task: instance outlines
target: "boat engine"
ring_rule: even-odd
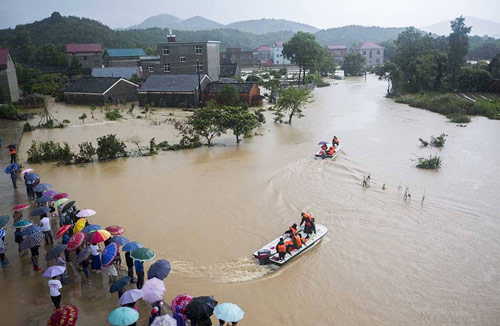
[[[267,249],[262,249],[258,251],[258,255],[259,265],[266,265],[270,264],[271,250]]]

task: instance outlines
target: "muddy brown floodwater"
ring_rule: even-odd
[[[237,147],[232,137],[217,138],[218,146],[178,152],[165,152],[150,158],[131,158],[96,164],[54,167],[51,163],[33,167],[55,189],[70,193],[80,208],[92,208],[99,213],[90,221],[104,226],[118,224],[125,228],[127,237],[153,249],[158,257],[172,261],[173,271],[166,280],[166,302],[178,294],[213,295],[221,302],[235,302],[245,310],[244,325],[497,325],[500,318],[500,143],[500,122],[478,117],[464,129],[450,123],[444,116],[398,104],[383,96],[387,85],[370,76],[334,82],[334,86],[314,90],[315,102],[305,110],[305,117],[293,120],[293,125],[275,125],[270,114],[267,124],[258,131],[263,135],[247,139]],[[8,325],[40,325],[49,318],[51,307],[45,280],[31,270],[28,257],[20,262],[11,237],[9,255],[12,267],[0,275],[0,320]],[[318,222],[329,227],[329,234],[320,245],[279,271],[257,266],[250,257],[253,252],[298,221],[302,210],[312,212]],[[73,266],[69,266],[71,282],[63,291],[63,303],[74,303],[82,310],[78,325],[106,325],[107,314],[117,305],[116,296],[106,293],[107,281],[94,276],[95,286],[91,288],[80,283],[80,276]],[[318,141],[330,139],[337,135],[343,145],[343,152],[335,161],[315,160],[312,156]],[[13,204],[25,200],[24,186],[13,196],[7,175],[3,177],[2,214]],[[415,169],[417,156],[427,156],[438,152],[445,164],[438,172]],[[444,133],[450,135],[443,149],[421,148],[418,139]],[[141,304],[141,325],[147,324],[147,305]],[[363,175],[372,177],[369,189],[361,186]],[[403,200],[403,194],[408,185],[412,200]]]

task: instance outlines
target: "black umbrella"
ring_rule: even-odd
[[[184,315],[185,314],[187,318],[193,321],[199,321],[210,318],[213,313],[215,306],[217,306],[217,301],[211,296],[202,296],[198,297],[192,299],[190,303],[186,307]]]
[[[65,204],[61,211],[63,212],[61,213],[64,213],[72,207],[75,203],[75,201],[69,201],[69,202]]]
[[[125,286],[129,284],[132,279],[131,277],[127,276],[118,280],[114,283],[112,285],[110,288],[109,292],[112,293],[122,290]]]
[[[77,262],[80,263],[87,259],[88,259],[91,253],[91,249],[89,247],[85,247],[77,256]]]
[[[153,263],[150,267],[147,274],[148,279],[155,277],[161,280],[165,279],[168,275],[171,269],[171,265],[169,261],[168,261],[164,259],[156,261],[154,264]]]
[[[63,253],[66,248],[66,245],[64,244],[57,244],[49,250],[46,254],[45,260],[48,261],[55,259],[61,255],[61,253]]]
[[[37,208],[32,212],[31,212],[30,216],[34,217],[36,216],[40,216],[44,214],[46,214],[50,212],[50,209],[42,206]]]

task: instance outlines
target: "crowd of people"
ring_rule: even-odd
[[[9,172],[15,190],[18,176],[21,175],[25,181],[27,196],[32,203],[13,206],[13,216],[14,239],[18,246],[19,259],[23,260],[27,250],[31,253],[31,262],[35,272],[40,271],[39,256],[39,248],[44,241],[47,254],[46,262],[55,262],[44,271],[43,276],[48,277],[49,294],[57,312],[64,300],[61,291],[64,285],[69,282],[66,267],[67,263],[73,262],[87,284],[92,287],[91,270],[97,275],[102,272],[109,277],[110,292],[117,292],[122,308],[132,309],[137,312],[137,320],[128,325],[136,325],[138,318],[137,300],[122,300],[126,294],[125,287],[130,284],[134,284],[138,291],[152,279],[161,278],[161,283],[170,271],[170,263],[166,260],[162,277],[151,272],[154,263],[148,271],[148,280],[145,281],[144,261],[154,259],[154,253],[137,242],[131,242],[121,235],[124,231],[120,226],[111,226],[103,229],[98,225],[89,223],[89,218],[97,212],[88,209],[79,210],[74,201],[69,199],[69,194],[50,190],[51,184],[40,183],[40,177],[29,168],[19,172],[15,154],[11,152],[11,163]],[[205,326],[212,325],[210,315],[200,318],[189,318],[184,312],[189,302],[182,306],[172,306],[172,315],[162,314],[163,292],[159,292],[159,299],[151,303],[151,313],[148,324],[154,326],[157,318],[159,326],[165,318],[170,318],[178,326],[185,326],[188,319],[193,326]],[[4,270],[8,272],[8,261],[6,255],[5,228],[7,224],[4,218],[0,232],[0,261]],[[131,310],[115,310],[108,316],[111,323],[113,316],[120,313],[131,313]],[[122,263],[120,248],[125,252],[126,276]],[[146,257],[134,256],[135,250],[144,250]],[[217,301],[211,297],[200,297],[198,298],[211,298],[212,311],[217,307]],[[30,220],[23,214],[31,208],[33,208],[29,215]],[[225,325],[226,321],[219,318],[219,325]],[[38,225],[32,222],[32,218],[38,218]],[[123,270],[123,277],[118,280],[119,272]],[[235,326],[239,320],[235,320],[230,322]],[[54,227],[58,228],[57,233],[52,232]],[[138,293],[142,297],[143,292]]]

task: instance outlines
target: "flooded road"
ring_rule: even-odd
[[[333,86],[315,90],[315,102],[304,111],[305,117],[293,120],[292,125],[275,125],[270,114],[267,124],[259,130],[260,134],[237,146],[232,136],[217,139],[218,146],[178,152],[165,152],[150,158],[132,158],[81,166],[33,166],[38,173],[57,190],[68,192],[80,208],[92,208],[99,213],[90,221],[104,226],[118,224],[125,228],[127,237],[142,243],[156,252],[156,256],[172,261],[173,271],[166,281],[167,291],[164,298],[168,302],[178,294],[214,295],[219,302],[235,302],[246,311],[242,325],[497,325],[500,318],[500,183],[500,122],[478,117],[464,129],[450,123],[444,116],[398,104],[384,97],[386,84],[370,76],[339,81]],[[0,274],[1,303],[0,312],[20,325],[37,325],[48,320],[51,308],[45,281],[31,271],[28,258],[20,264],[14,248],[10,250],[11,269]],[[327,238],[310,252],[277,272],[255,265],[250,254],[299,221],[301,210],[312,212],[318,222],[330,228]],[[79,273],[73,268],[69,274],[74,281],[63,292],[63,303],[74,302],[81,310],[79,325],[106,325],[107,314],[117,305],[116,296],[106,293],[107,281],[96,281],[94,288],[81,285]],[[331,140],[334,134],[340,139],[344,150],[335,161],[315,160],[312,155],[320,140]],[[438,172],[415,169],[417,157],[437,153],[443,158],[443,167]],[[9,178],[5,174],[2,187],[2,215],[18,198],[21,202],[26,196],[22,185],[13,199]],[[444,133],[450,135],[443,149],[421,148],[418,139]],[[5,298],[14,298],[24,304],[17,312],[10,310]],[[144,303],[141,312],[142,324],[146,324],[148,307]],[[363,177],[371,174],[370,188],[361,187]],[[403,194],[407,186],[413,199],[404,201]],[[71,139],[71,133],[64,138],[76,144],[87,139]],[[16,285],[23,283],[21,294]]]

